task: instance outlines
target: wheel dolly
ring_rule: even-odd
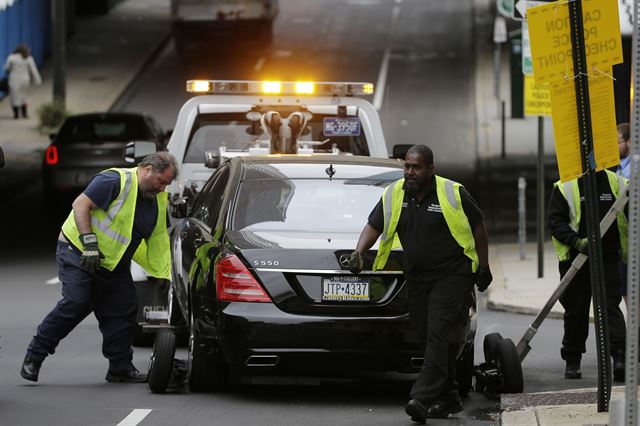
[[[476,390],[492,393],[521,393],[523,389],[522,371],[521,364],[531,349],[530,342],[536,334],[540,326],[571,281],[586,262],[589,257],[585,254],[580,253],[574,260],[566,274],[562,278],[558,286],[535,319],[515,347],[511,339],[503,339],[500,333],[491,333],[485,336],[483,347],[485,358],[485,362],[476,367],[474,373],[476,380]],[[620,195],[600,222],[600,234],[604,235],[628,202],[628,184],[621,189]]]

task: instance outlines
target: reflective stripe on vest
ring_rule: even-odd
[[[138,190],[137,168],[129,169],[118,169],[114,168],[108,170],[118,172],[120,176],[120,191],[117,197],[109,205],[106,211],[101,209],[94,209],[90,211],[92,230],[96,234],[100,250],[105,257],[101,261],[101,266],[108,270],[112,271],[120,261],[131,241]],[[170,280],[170,251],[168,235],[166,227],[166,215],[168,200],[168,194],[164,192],[156,196],[158,211],[158,217],[151,235],[147,240],[143,240],[134,254],[134,258],[145,270],[151,276]],[[82,246],[79,237],[79,232],[76,225],[73,211],[72,210],[61,228],[71,243],[81,250]]]
[[[460,184],[436,175],[436,191],[442,212],[450,232],[456,241],[463,249],[464,253],[472,261],[472,271],[476,272],[479,261],[475,247],[475,240],[470,225],[462,207],[459,191]],[[404,179],[401,179],[385,188],[382,199],[384,218],[384,226],[379,247],[373,267],[374,271],[384,268],[397,237],[396,228],[401,213],[404,196]]]
[[[559,181],[554,183],[567,202],[569,209],[569,225],[577,234],[581,218],[580,189],[577,179],[563,183]],[[628,224],[623,210],[616,216],[616,222],[619,234],[622,257],[626,263],[628,247]],[[611,191],[615,199],[619,198],[620,189],[625,187],[629,183],[625,178],[605,169]],[[570,253],[571,247],[561,242],[552,236],[552,240],[557,256],[560,261],[566,261],[571,259]]]

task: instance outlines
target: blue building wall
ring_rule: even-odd
[[[22,42],[26,43],[29,47],[37,65],[41,67],[45,58],[51,53],[51,0],[15,0],[13,4],[0,11],[0,66],[4,66],[7,56],[15,49],[16,45]],[[5,74],[0,68],[0,76]]]

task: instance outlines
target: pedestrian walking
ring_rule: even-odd
[[[618,145],[620,158],[620,162],[615,173],[627,179],[630,179],[631,163],[631,156],[630,123],[622,123],[617,126]],[[625,306],[628,306],[627,299],[627,263],[621,257],[619,263],[620,285],[621,294],[625,302]]]
[[[584,177],[563,183],[559,181],[555,183],[550,197],[548,211],[548,222],[554,246],[559,262],[559,270],[561,278],[566,274],[576,256],[580,253],[588,254],[587,226],[584,212],[585,199],[581,192]],[[626,259],[627,249],[628,226],[625,214],[621,212],[617,217],[616,226],[611,226],[601,239],[604,268],[606,307],[608,315],[610,352],[613,358],[613,376],[615,381],[625,381],[625,349],[626,327],[622,312],[619,306],[621,298],[618,264],[620,258]],[[565,363],[565,379],[581,379],[580,367],[582,354],[586,352],[585,344],[589,333],[589,313],[592,293],[589,267],[585,266],[580,269],[559,299],[564,309],[564,333],[562,341],[561,356]],[[604,170],[596,173],[600,219],[601,220],[618,197],[621,190],[627,183],[626,179],[608,170]]]
[[[488,287],[492,280],[488,259],[488,238],[481,210],[461,184],[436,175],[432,149],[424,145],[415,145],[406,152],[404,178],[388,186],[372,212],[361,234],[355,250],[350,256],[349,269],[357,274],[364,268],[362,255],[381,237],[380,245],[373,266],[374,270],[383,269],[398,236],[403,249],[404,271],[409,293],[409,310],[411,321],[424,347],[424,361],[418,377],[411,390],[406,412],[416,422],[425,423],[427,418],[443,418],[463,409],[455,381],[455,358],[463,341],[455,341],[462,335],[454,331],[467,326],[474,282],[482,292]]]
[[[133,365],[132,334],[137,308],[137,298],[130,271],[132,257],[151,276],[170,280],[170,254],[167,214],[168,196],[164,188],[177,177],[178,167],[175,157],[165,151],[146,156],[138,167],[129,169],[109,169],[96,175],[84,191],[73,201],[73,209],[62,226],[57,245],[56,256],[59,278],[62,283],[62,298],[40,324],[28,348],[20,373],[25,380],[37,381],[42,362],[49,354],[53,354],[60,341],[93,311],[103,337],[102,353],[110,361],[105,380],[112,382],[138,383],[146,381],[146,375],[140,373]]]
[[[18,119],[21,112],[23,118],[28,118],[28,101],[27,96],[30,85],[35,84],[40,85],[42,81],[34,60],[30,53],[28,46],[21,42],[7,58],[4,67],[5,72],[9,74],[8,81],[10,102],[14,113],[14,119]]]

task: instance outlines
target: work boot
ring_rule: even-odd
[[[127,366],[125,370],[121,371],[115,372],[109,370],[105,378],[106,381],[116,383],[143,383],[147,382],[147,375],[141,373],[132,365]]]
[[[449,390],[442,395],[440,399],[430,406],[427,412],[427,418],[447,418],[451,414],[459,412],[463,410],[463,407],[457,391],[453,390]]]
[[[28,118],[27,109],[27,105],[22,105],[21,108],[22,117],[24,118]]]
[[[37,382],[38,380],[39,371],[42,365],[42,361],[35,360],[28,355],[26,355],[21,368],[20,375],[26,380]]]
[[[614,381],[623,382],[625,381],[625,359],[623,350],[613,354],[613,377]]]
[[[580,365],[580,360],[576,360],[578,361],[566,361],[565,375],[565,379],[581,379],[582,375],[581,376]]]
[[[415,399],[411,399],[408,403],[405,408],[406,413],[410,416],[412,421],[416,423],[425,424],[427,417],[427,410],[424,404],[419,400]]]

